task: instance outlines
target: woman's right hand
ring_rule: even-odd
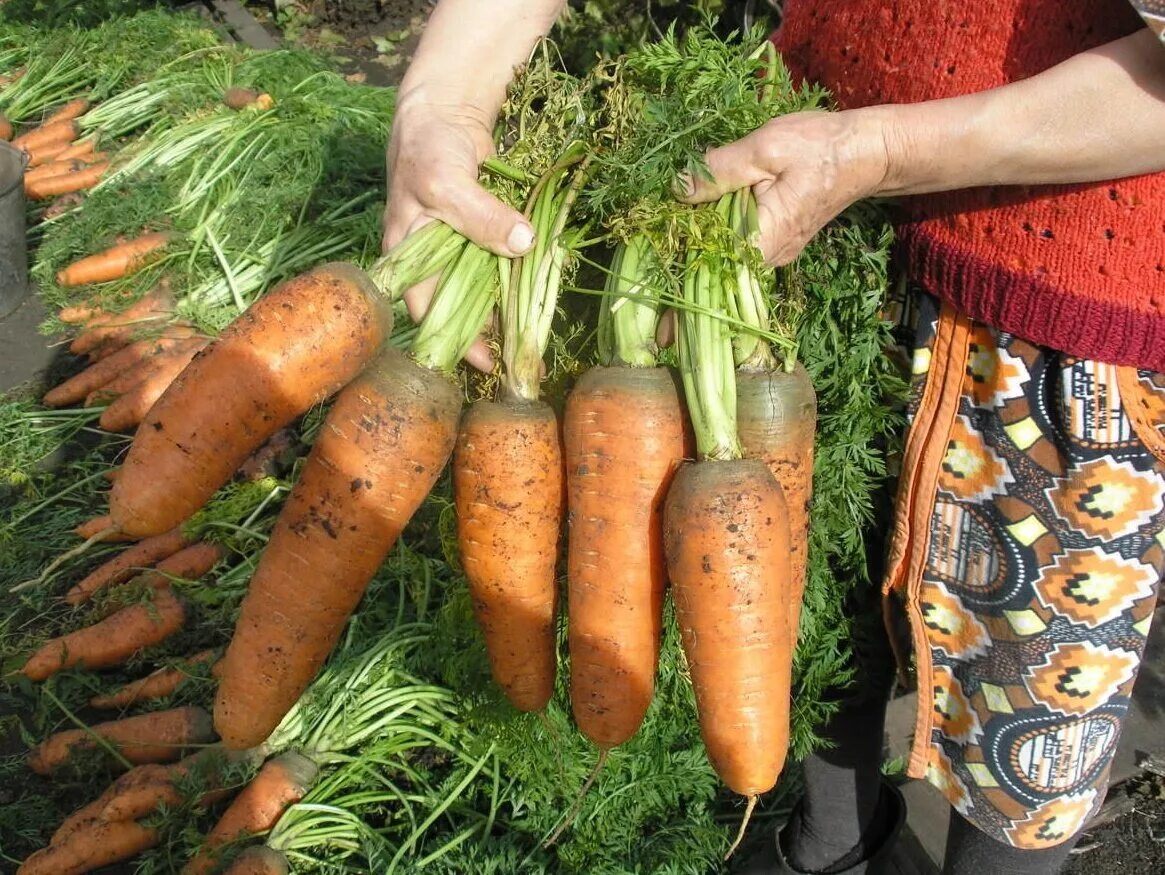
[[[476,243],[500,255],[514,257],[525,253],[533,244],[534,232],[524,216],[489,193],[478,182],[479,166],[493,151],[491,131],[494,120],[484,111],[463,102],[445,102],[419,89],[403,94],[398,103],[387,154],[388,196],[384,219],[383,248],[387,250],[424,225],[435,220],[443,221]],[[419,322],[429,306],[437,281],[434,277],[403,295],[411,317]],[[493,364],[486,344],[479,339],[465,356],[472,366],[488,371]]]

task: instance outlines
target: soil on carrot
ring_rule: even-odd
[[[1064,869],[1064,875],[1115,875],[1119,873],[1165,873],[1165,778],[1148,775],[1146,779],[1135,779],[1129,782],[1127,788],[1118,788],[1116,792],[1126,792],[1134,798],[1135,806],[1131,812],[1095,830],[1089,831],[1082,837]]]

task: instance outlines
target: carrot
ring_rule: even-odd
[[[182,869],[182,875],[208,875],[218,867],[221,846],[270,829],[288,807],[302,799],[316,779],[318,768],[309,758],[294,752],[288,752],[266,762],[249,784],[240,792],[205,838],[201,848]]]
[[[101,819],[109,821],[139,819],[156,811],[163,805],[176,806],[184,801],[183,791],[199,791],[194,803],[202,808],[234,793],[237,787],[227,785],[226,779],[234,775],[225,768],[231,764],[244,763],[262,759],[264,751],[225,752],[219,746],[209,746],[170,765],[148,765],[138,766],[115,781],[99,812]]]
[[[120,530],[141,536],[166,530],[188,518],[230,477],[247,457],[278,430],[349,382],[374,356],[391,331],[391,308],[365,274],[349,264],[327,264],[286,282],[258,300],[187,366],[150,410],[134,438],[111,496],[111,514]]]
[[[74,533],[82,539],[87,540],[112,528],[113,524],[112,518],[108,515],[103,515],[91,519],[81,524],[74,529]],[[118,532],[109,532],[104,539],[105,543],[133,541],[137,539]]]
[[[166,350],[190,335],[190,329],[177,327],[168,331],[168,336],[138,341],[101,360],[48,392],[42,400],[46,406],[55,407],[70,405],[82,400],[91,392],[102,387],[128,369]]]
[[[286,857],[282,852],[265,845],[249,847],[241,853],[222,871],[222,875],[287,875],[290,871],[290,866]]]
[[[662,538],[663,501],[673,474],[687,453],[683,410],[675,376],[664,368],[594,368],[584,375],[568,397],[564,425],[570,528],[568,556],[568,614],[571,705],[580,731],[600,747],[621,745],[637,731],[652,697],[661,634],[663,594],[666,577]]]
[[[153,289],[119,313],[101,313],[89,321],[84,329],[70,345],[70,351],[79,355],[90,353],[104,344],[119,346],[127,344],[133,339],[135,333],[160,321],[167,321],[171,318],[174,305],[169,281],[163,278]],[[175,325],[169,331],[180,337],[190,336],[191,331],[187,325]]]
[[[74,750],[90,749],[98,745],[92,735],[98,735],[113,745],[126,760],[135,764],[164,762],[179,758],[186,747],[212,742],[214,738],[210,715],[200,707],[187,706],[163,711],[158,711],[99,724],[88,728],[62,731],[51,736],[31,751],[28,757],[29,766],[36,773],[45,775],[65,764],[71,757]]]
[[[43,680],[60,671],[79,665],[92,670],[119,665],[140,650],[159,643],[178,631],[184,623],[186,614],[183,604],[168,587],[154,590],[151,601],[127,606],[94,624],[49,641],[31,655],[21,671],[32,680]]]
[[[218,544],[207,542],[199,542],[177,552],[157,564],[154,571],[165,579],[172,578],[195,580],[209,572],[225,553],[224,548]]]
[[[87,395],[84,402],[86,407],[102,404],[108,404],[118,397],[137,388],[160,371],[170,369],[172,360],[177,359],[188,363],[197,350],[205,346],[208,341],[204,338],[193,337],[185,339],[129,368],[107,383]],[[181,364],[173,376],[186,365]]]
[[[97,136],[91,136],[76,141],[58,155],[58,160],[67,160],[75,158],[85,158],[97,154],[105,154],[96,152]]]
[[[220,666],[221,678],[215,706],[215,726],[228,748],[249,748],[263,741],[304,691],[326,659],[377,568],[442,471],[451,452],[462,401],[460,390],[442,374],[417,366],[396,349],[386,348],[373,364],[341,391],[328,415],[297,482],[283,507],[244,599],[233,636]]]
[[[673,371],[656,367],[654,341],[659,304],[640,302],[652,287],[640,281],[651,264],[646,240],[638,238],[617,250],[608,284],[612,305],[601,314],[600,341],[602,358],[614,366],[594,368],[584,374],[567,397],[563,427],[569,504],[568,576],[568,637],[570,652],[570,701],[580,731],[603,750],[623,743],[636,732],[652,699],[662,625],[661,614],[666,577],[662,533],[663,505],[669,483],[681,460],[691,455],[681,389]],[[635,286],[640,299],[625,297]]]
[[[767,465],[781,487],[786,499],[791,533],[791,559],[789,605],[790,641],[796,642],[808,560],[809,506],[812,489],[814,445],[816,426],[816,396],[807,372],[799,363],[791,373],[780,370],[737,370],[738,428],[745,457],[761,459]]]
[[[69,141],[62,141],[48,144],[38,149],[27,152],[28,157],[25,181],[39,169],[60,159],[63,154],[70,148]]]
[[[41,214],[42,220],[47,221],[54,219],[66,213],[84,202],[84,196],[79,193],[70,193],[57,198],[53,203],[45,207]]]
[[[200,351],[208,345],[209,341],[203,337],[176,346],[155,357],[148,367],[143,367],[142,379],[134,386],[112,402],[99,418],[99,426],[108,432],[128,431],[139,425],[160,397]]]
[[[0,113],[0,139],[7,141],[11,141],[14,133],[14,129],[12,124],[6,116]]]
[[[90,102],[85,98],[77,98],[64,104],[49,116],[42,121],[42,128],[58,123],[77,119],[86,113],[90,107]]]
[[[144,539],[125,550],[90,573],[69,590],[65,597],[67,604],[76,605],[86,602],[100,589],[128,580],[138,569],[150,566],[188,546],[192,539],[183,533],[179,527],[160,535]]]
[[[108,787],[94,800],[78,809],[64,819],[50,839],[49,844],[54,845],[62,843],[65,838],[76,829],[99,817],[108,802],[114,798],[116,790],[116,781]],[[125,775],[131,775],[139,769],[152,768],[154,766],[137,766]]]
[[[108,822],[95,819],[75,828],[60,844],[50,845],[27,858],[17,871],[17,875],[75,875],[97,869],[132,857],[158,844],[160,833],[135,821]]]
[[[478,623],[483,629],[492,675],[514,706],[524,711],[540,711],[552,696],[555,676],[556,560],[564,502],[564,471],[558,421],[552,409],[541,402],[479,401],[469,407],[462,419],[453,461],[453,479],[461,556]]]
[[[81,259],[58,272],[56,279],[60,286],[69,287],[118,279],[139,269],[174,239],[174,235],[166,232],[152,232],[118,244],[98,254]]]
[[[77,137],[79,131],[75,119],[65,119],[36,127],[12,140],[13,145],[26,151],[31,151],[42,148],[47,145],[62,142],[69,143]]]
[[[43,163],[26,173],[24,177],[24,184],[26,188],[37,183],[41,180],[77,172],[93,164],[107,160],[108,156],[104,153],[96,153],[85,156],[65,158],[61,152],[50,160]]]
[[[35,200],[42,200],[59,195],[73,193],[93,188],[102,178],[110,167],[109,162],[99,162],[73,172],[40,180],[25,186],[25,192],[28,197]]]
[[[140,702],[168,697],[178,690],[181,685],[192,676],[192,672],[198,667],[214,660],[218,652],[212,648],[198,652],[177,666],[160,668],[145,677],[129,683],[112,693],[91,698],[89,703],[93,707],[102,709],[125,708]]]

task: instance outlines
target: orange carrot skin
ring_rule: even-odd
[[[173,694],[191,677],[191,673],[199,666],[213,661],[218,653],[213,648],[196,653],[179,666],[161,668],[142,678],[127,684],[111,694],[96,696],[90,699],[90,706],[101,709],[127,708],[138,703],[167,697]]]
[[[218,849],[224,844],[270,829],[288,807],[302,799],[316,779],[318,769],[315,763],[298,753],[288,752],[266,762],[252,781],[241,791],[206,837],[199,851],[182,870],[182,875],[208,875],[218,866]]]
[[[29,767],[38,774],[45,775],[67,763],[74,749],[92,749],[96,744],[91,733],[99,735],[113,744],[128,761],[135,764],[167,762],[181,757],[185,748],[214,741],[214,736],[210,714],[199,707],[186,706],[178,708],[139,715],[92,726],[89,731],[76,729],[56,733],[31,751],[28,758]]]
[[[26,180],[32,171],[36,169],[59,160],[70,147],[68,141],[64,140],[48,144],[39,149],[27,152],[28,156],[28,170],[25,175]]]
[[[64,150],[58,157],[61,161],[76,158],[82,158],[96,154],[97,137],[91,136],[77,141]]]
[[[90,102],[85,98],[76,98],[64,104],[42,122],[42,127],[61,122],[77,119],[86,113],[90,107]]]
[[[12,141],[13,145],[26,151],[31,151],[42,148],[46,145],[63,141],[68,143],[75,139],[79,132],[75,119],[66,119],[41,125],[17,137]]]
[[[179,527],[160,535],[145,539],[128,548],[109,561],[100,566],[76,584],[65,596],[65,601],[72,605],[84,604],[100,589],[122,582],[132,576],[136,570],[149,566],[172,555],[190,544],[193,540],[183,533]]]
[[[463,416],[454,456],[453,479],[461,556],[478,624],[483,632],[493,678],[516,708],[528,712],[541,711],[553,693],[556,670],[556,565],[565,500],[565,481],[559,424],[553,410],[543,403],[478,401]]]
[[[70,351],[79,354],[89,353],[105,343],[126,344],[133,338],[134,333],[143,329],[153,327],[152,323],[171,318],[174,304],[168,280],[164,279],[156,287],[120,313],[102,315],[92,320],[70,345]],[[183,336],[189,336],[189,326],[176,326],[168,331]],[[187,329],[185,335],[178,329]]]
[[[17,871],[18,875],[79,875],[132,857],[158,844],[160,837],[159,832],[134,821],[107,822],[95,818],[73,830],[62,843],[49,846],[28,857]]]
[[[264,845],[247,848],[240,854],[222,871],[222,875],[288,875],[290,868],[287,858],[282,852]]]
[[[772,789],[783,767],[789,738],[791,642],[788,637],[788,594],[790,573],[788,515],[781,489],[766,466],[758,459],[685,464],[674,478],[665,507],[665,551],[679,626],[695,692],[700,727],[710,761],[726,785],[740,795],[752,796]]]
[[[14,132],[13,126],[6,116],[0,113],[0,139],[11,142]]]
[[[808,560],[809,510],[812,488],[816,426],[816,395],[810,378],[802,365],[797,364],[794,371],[736,371],[738,433],[746,458],[758,458],[765,462],[781,487],[787,503],[792,539],[791,543],[790,640],[796,642]]]
[[[97,185],[110,167],[110,163],[106,161],[89,165],[80,170],[35,181],[25,186],[25,192],[28,197],[35,200],[42,200],[59,195],[68,194],[90,189]]]
[[[173,806],[183,802],[183,790],[197,789],[200,794],[195,801],[198,806],[205,807],[233,794],[239,787],[225,783],[228,777],[234,779],[234,774],[225,770],[228,765],[239,763],[259,764],[265,755],[261,749],[227,753],[217,746],[206,747],[176,763],[164,765],[153,764],[137,766],[115,781],[99,813],[102,820],[136,820],[155,812],[163,804]]]
[[[113,526],[112,516],[103,515],[88,520],[75,528],[74,533],[82,539],[87,540],[96,535],[105,532]],[[138,539],[121,532],[115,532],[105,537],[105,542],[109,543],[134,541]]]
[[[373,359],[391,331],[392,310],[366,274],[349,264],[329,264],[287,281],[257,301],[191,362],[154,405],[137,432],[111,494],[111,514],[121,530],[140,536],[164,531],[185,520],[234,474],[243,461],[274,433],[348,383]]]
[[[106,804],[115,797],[117,781],[105,789],[99,797],[78,809],[64,819],[50,839],[49,845],[59,844],[74,830],[99,817]],[[139,766],[125,774],[129,775],[138,769],[151,768],[147,766]]]
[[[338,395],[291,493],[285,503],[243,601],[234,634],[219,667],[220,679],[215,708],[215,726],[228,749],[251,748],[266,739],[322,667],[368,584],[403,529],[429,493],[452,453],[462,398],[460,389],[444,376],[416,365],[401,352],[387,347],[377,360]]]
[[[181,601],[169,588],[161,587],[155,590],[151,602],[130,605],[94,624],[50,641],[33,653],[20,671],[32,680],[39,681],[65,669],[80,665],[91,670],[121,665],[138,651],[161,642],[181,629],[186,619],[186,611]]]
[[[79,157],[65,158],[66,149],[63,149],[49,160],[40,162],[35,168],[25,172],[24,183],[27,186],[43,179],[77,172],[95,163],[107,160],[108,156],[103,153],[93,154]]]
[[[69,287],[118,279],[143,266],[174,239],[174,235],[166,232],[153,232],[114,246],[98,254],[81,259],[58,272],[57,283],[64,287]]]
[[[110,432],[130,431],[138,426],[165,391],[189,364],[197,353],[207,346],[208,340],[198,339],[176,347],[156,357],[139,383],[111,402],[99,419],[99,427]]]
[[[691,455],[691,441],[677,376],[665,368],[599,367],[585,373],[567,398],[563,429],[568,491],[568,635],[570,654],[570,694],[573,713],[580,731],[600,748],[611,748],[628,740],[639,728],[652,698],[660,643],[666,568],[663,552],[663,506],[670,482],[681,461]]]
[[[188,363],[195,353],[209,343],[208,339],[199,337],[189,337],[172,345],[123,372],[112,380],[87,395],[85,401],[86,407],[96,404],[107,404],[119,397],[132,391],[161,372],[172,370],[173,360],[178,359]],[[180,371],[184,364],[175,371],[174,375]]]
[[[225,550],[221,545],[209,542],[199,542],[183,549],[158,563],[155,567],[155,571],[167,578],[173,577],[188,580],[196,580],[210,571],[225,554]]]

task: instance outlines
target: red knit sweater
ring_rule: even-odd
[[[1100,184],[985,188],[907,198],[908,219],[899,227],[899,252],[908,274],[971,317],[1038,344],[1082,357],[1165,372],[1165,173]],[[914,102],[981,91],[1036,74],[1077,53],[1131,33],[1145,24],[1124,0],[786,0],[784,23],[774,38],[793,74],[828,86],[843,109],[881,103]]]

